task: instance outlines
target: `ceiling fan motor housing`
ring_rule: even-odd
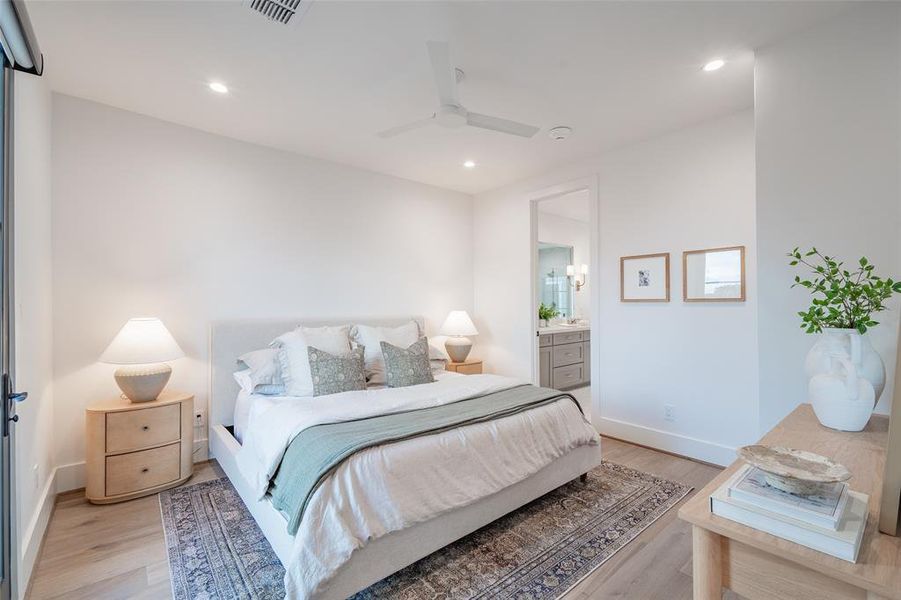
[[[529,138],[539,131],[538,127],[533,126],[507,119],[468,111],[461,105],[457,91],[457,85],[463,77],[463,72],[454,67],[451,61],[448,42],[428,41],[427,46],[439,101],[439,109],[429,117],[421,119],[377,133],[380,137],[388,138],[429,125],[437,124],[447,128],[456,129],[468,126]]]
[[[549,130],[548,134],[550,138],[556,141],[564,140],[569,137],[572,133],[572,129],[567,126],[558,126]]]

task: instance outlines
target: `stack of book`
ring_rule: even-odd
[[[849,490],[847,483],[824,484],[817,495],[801,496],[785,492],[768,485],[761,470],[745,464],[737,473],[710,496],[711,511],[715,514],[850,562],[856,562],[867,519],[868,507],[868,495]]]

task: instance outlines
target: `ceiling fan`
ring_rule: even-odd
[[[457,93],[457,73],[451,62],[449,43],[430,41],[427,44],[440,104],[438,110],[429,117],[382,131],[377,134],[380,138],[388,138],[429,125],[435,124],[450,128],[456,128],[464,126],[471,126],[529,138],[539,131],[537,127],[510,120],[469,111],[460,104]]]

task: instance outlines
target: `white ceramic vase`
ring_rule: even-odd
[[[873,348],[868,337],[852,329],[826,329],[808,353],[805,363],[805,371],[808,377],[808,398],[820,422],[827,427],[847,431],[859,431],[865,427],[885,385],[885,368],[882,359]]]

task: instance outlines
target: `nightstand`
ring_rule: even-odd
[[[193,469],[193,395],[165,391],[156,401],[137,403],[119,398],[93,405],[86,409],[86,466],[87,474],[86,497],[91,503],[100,504],[118,502],[156,493],[183,483],[191,476]]]
[[[446,370],[468,375],[471,374],[481,374],[483,371],[483,364],[482,360],[467,360],[467,361],[456,363],[452,362],[448,362],[446,366]]]

